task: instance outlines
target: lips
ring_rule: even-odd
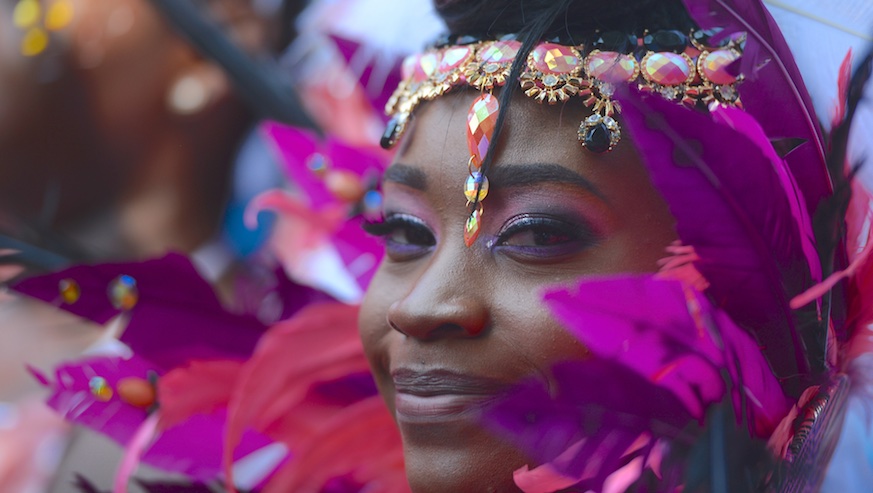
[[[506,384],[492,379],[467,375],[448,370],[434,370],[420,371],[402,368],[392,372],[395,390],[395,409],[398,420],[413,423],[421,423],[459,419],[469,419],[475,417],[481,408],[501,395],[506,389]]]

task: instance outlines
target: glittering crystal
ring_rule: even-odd
[[[718,88],[719,93],[724,100],[730,102],[735,102],[738,97],[737,91],[734,87],[729,85],[725,85]]]
[[[469,58],[472,50],[469,46],[453,46],[442,52],[442,56],[437,69],[439,73],[444,74],[448,73],[456,69]]]
[[[595,124],[600,123],[602,119],[603,119],[601,115],[595,113],[591,115],[586,119],[586,123],[589,124]]]
[[[514,40],[509,40],[505,41],[497,41],[492,43],[477,53],[477,58],[480,62],[500,64],[510,62],[515,58],[521,43]]]
[[[610,83],[603,82],[598,85],[599,90],[601,94],[606,97],[612,97],[615,92],[615,86]]]
[[[126,275],[120,275],[110,283],[108,290],[108,295],[110,300],[115,308],[121,310],[130,310],[136,306],[139,294],[136,281],[133,277]]]
[[[408,118],[408,114],[404,113],[398,113],[391,118],[387,124],[380,141],[380,146],[384,149],[391,149],[395,144]]]
[[[740,59],[740,54],[734,50],[726,49],[722,49],[706,54],[700,61],[701,75],[707,80],[718,85],[731,84],[737,81],[737,77],[731,71],[732,66],[736,60]]]
[[[418,59],[418,63],[414,66],[413,79],[414,81],[419,82],[426,80],[435,72],[439,62],[437,53],[433,52],[428,52],[421,55]]]
[[[615,120],[615,119],[609,116],[607,116],[603,118],[603,123],[610,129],[616,129],[618,126],[618,124]]]
[[[109,386],[105,378],[96,376],[89,379],[89,389],[92,395],[100,401],[105,402],[110,400],[113,395],[113,391]]]
[[[466,246],[469,247],[475,242],[479,235],[481,223],[481,210],[479,209],[473,211],[466,221],[464,231],[464,241]]]
[[[531,55],[533,62],[533,66],[539,71],[545,74],[568,74],[574,71],[579,67],[580,61],[578,56],[570,47],[549,43],[542,43],[534,48]]]
[[[559,81],[559,80],[556,76],[551,74],[547,74],[542,78],[542,82],[544,86],[549,87],[554,87]]]
[[[486,73],[491,74],[497,72],[502,67],[498,64],[494,63],[488,63],[483,67],[483,71]]]
[[[468,177],[465,183],[464,192],[465,196],[469,202],[480,202],[487,197],[489,189],[489,182],[486,176],[479,172],[473,172]],[[477,190],[479,190],[478,197],[477,196]],[[479,187],[481,182],[481,190]]]
[[[665,99],[672,100],[676,99],[679,93],[678,89],[675,87],[668,86],[660,88],[660,93]]]
[[[692,73],[693,68],[683,56],[673,53],[661,52],[663,53],[653,53],[646,57],[642,65],[642,71],[648,80],[664,86],[673,86],[683,84],[688,80]]]
[[[72,304],[78,301],[81,294],[81,290],[79,284],[73,279],[67,278],[59,281],[59,293],[65,304]]]
[[[604,82],[611,83],[625,83],[634,79],[637,74],[637,61],[631,56],[615,52],[597,52],[589,55],[586,61],[586,68],[588,75]]]
[[[497,98],[487,92],[477,97],[473,102],[468,112],[467,120],[468,120],[467,138],[468,148],[474,160],[474,164],[478,164],[482,162],[486,154],[496,126],[496,122],[499,111],[499,104]]]

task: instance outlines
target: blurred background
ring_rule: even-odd
[[[303,0],[1,0],[0,5],[0,282],[83,263],[145,260],[173,251],[187,254],[232,312],[249,313],[270,324],[283,316],[281,301],[270,295],[291,267],[267,245],[274,227],[282,228],[273,213],[263,211],[245,225],[246,206],[263,191],[300,189],[288,172],[288,159],[304,162],[321,156],[319,147],[277,142],[277,128],[297,129],[312,143],[329,136],[384,163],[388,156],[377,149],[384,123],[381,108],[398,81],[401,57],[419,50],[442,30],[427,1]],[[46,393],[26,370],[26,364],[47,371],[59,362],[112,345],[113,327],[96,325],[36,302],[4,293],[0,297],[0,492],[76,491],[76,473],[83,473],[101,491],[110,489],[122,449],[96,434],[70,428],[40,403]],[[368,178],[348,173],[334,177],[336,193],[354,204],[362,200]],[[337,287],[336,292],[353,298],[361,290]]]

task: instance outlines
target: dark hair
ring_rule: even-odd
[[[589,43],[595,39],[599,32],[616,31],[641,36],[645,30],[679,30],[686,33],[696,27],[687,12],[681,0],[434,0],[434,7],[448,27],[451,37],[468,36],[484,39],[494,39],[511,33],[522,43],[511,69],[508,80],[518,80],[528,54],[539,41],[558,37],[564,44],[578,44]],[[482,164],[482,171],[487,172],[497,146],[512,97],[517,84],[505,84],[499,97],[500,108],[492,140]]]
[[[521,33],[530,31],[531,26],[541,23],[544,18],[551,19],[538,35],[543,39],[564,35],[572,35],[616,30],[639,35],[644,29],[653,30],[676,29],[686,32],[694,27],[681,0],[434,0],[435,9],[444,21],[451,33],[471,35],[479,37],[493,37],[509,33]],[[588,39],[577,39],[575,44],[580,44]]]

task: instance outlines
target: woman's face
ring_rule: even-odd
[[[477,410],[513,383],[532,375],[550,383],[550,368],[557,362],[586,357],[586,349],[554,320],[540,300],[546,287],[571,283],[583,276],[624,272],[653,272],[665,249],[675,238],[674,220],[650,181],[628,137],[611,153],[598,156],[581,148],[576,137],[577,124],[587,115],[578,104],[548,108],[516,94],[489,178],[492,187],[485,201],[481,236],[470,249],[464,245],[463,230],[468,211],[462,187],[467,175],[466,115],[475,93],[467,91],[442,97],[419,108],[395,161],[383,180],[386,256],[366,295],[359,321],[363,342],[380,390],[402,433],[408,479],[415,492],[514,491],[511,472],[528,463],[524,455],[483,429],[477,419]]]

